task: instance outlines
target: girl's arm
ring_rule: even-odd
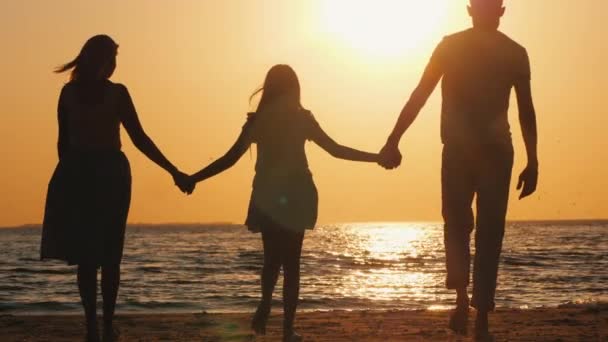
[[[311,139],[318,145],[331,155],[336,158],[354,161],[369,162],[378,162],[379,158],[377,153],[371,153],[365,152],[341,145],[336,142],[324,132],[320,126],[315,122],[312,129],[313,133]]]
[[[230,168],[243,156],[252,143],[248,130],[245,127],[234,144],[224,155],[213,162],[209,165],[198,172],[190,176],[190,180],[195,183],[208,179]]]

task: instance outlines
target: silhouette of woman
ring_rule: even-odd
[[[59,73],[71,70],[71,80],[61,90],[58,107],[59,136],[58,141],[59,162],[49,183],[42,234],[41,257],[64,260],[71,265],[78,265],[77,282],[85,313],[88,341],[99,341],[96,319],[97,269],[101,267],[104,324],[103,335],[104,341],[116,339],[117,332],[112,325],[120,277],[120,265],[122,257],[125,230],[131,195],[131,178],[129,162],[121,151],[120,124],[125,127],[135,146],[149,158],[172,175],[176,183],[186,177],[167,160],[143,130],[127,88],[123,84],[112,83],[109,79],[115,70],[118,45],[107,35],[97,35],[87,41],[76,58],[55,71]]]
[[[253,143],[257,145],[256,171],[246,224],[251,232],[261,232],[264,252],[264,263],[261,276],[262,298],[252,321],[252,329],[259,334],[264,334],[270,311],[272,294],[282,265],[284,274],[283,292],[284,308],[283,341],[298,341],[302,338],[295,332],[293,326],[299,293],[300,259],[302,244],[305,230],[314,228],[317,217],[317,191],[305,156],[305,142],[310,139],[335,157],[355,161],[378,162],[377,154],[363,152],[339,145],[326,134],[309,111],[303,108],[300,102],[300,87],[298,79],[292,68],[286,65],[275,65],[268,72],[263,87],[252,95],[263,92],[256,113],[250,113],[240,135],[235,143],[225,155],[190,177],[190,183],[182,184],[183,188],[194,188],[192,183],[201,181],[220,173],[234,165]]]

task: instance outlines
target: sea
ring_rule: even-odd
[[[327,310],[444,310],[452,307],[454,294],[445,288],[445,260],[442,223],[377,222],[321,225],[306,234],[302,255],[300,311]],[[257,305],[260,295],[260,273],[263,257],[260,235],[248,232],[244,226],[227,224],[189,224],[140,225],[132,224],[127,230],[117,311],[122,313],[251,312]],[[507,226],[500,266],[496,301],[498,307],[524,309],[605,304],[608,300],[608,221],[561,221],[557,222],[510,222]],[[39,257],[41,230],[39,226],[0,228],[0,314],[53,314],[76,313],[82,311],[75,280],[75,268],[59,261],[41,261]],[[281,306],[281,279],[273,300],[278,310]]]

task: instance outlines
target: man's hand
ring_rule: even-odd
[[[393,169],[400,166],[402,160],[402,156],[397,146],[396,145],[387,143],[382,149],[379,154],[379,159],[378,164],[388,170]]]
[[[523,171],[520,176],[518,181],[517,190],[522,190],[519,198],[520,200],[529,196],[535,192],[537,187],[538,177],[538,164],[529,164]]]

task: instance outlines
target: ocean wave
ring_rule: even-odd
[[[0,303],[0,312],[46,312],[55,313],[65,311],[70,311],[82,308],[81,307],[81,304],[77,302],[44,301],[43,301],[38,302],[4,302]]]
[[[503,257],[502,262],[507,266],[516,266],[537,267],[546,267],[549,265],[548,264],[540,261],[534,260],[530,260],[529,258],[515,257]]]
[[[558,305],[557,308],[564,309],[596,309],[602,311],[608,311],[608,298],[600,300],[594,299],[571,301]]]
[[[372,308],[377,310],[443,308],[453,304],[453,293],[445,288],[445,256],[440,225],[395,224],[389,231],[392,240],[377,239],[377,235],[386,232],[373,223],[326,226],[320,226],[307,235],[302,259],[301,292],[301,309],[308,310],[344,309],[348,310]],[[202,224],[188,227],[173,226],[156,229],[129,229],[127,233],[118,308],[121,312],[220,311],[252,311],[259,301],[259,272],[263,262],[263,254],[259,237],[231,227],[214,227],[207,230]],[[572,224],[566,229],[560,225],[534,222],[511,224],[504,243],[497,290],[497,307],[527,308],[587,305],[604,308],[607,290],[608,276],[600,270],[608,269],[608,224],[577,226],[577,237],[573,240]],[[75,268],[56,263],[39,263],[36,257],[39,248],[40,230],[0,230],[3,256],[0,267],[0,312],[31,312],[50,311],[58,313],[81,309],[74,274]],[[280,306],[282,276],[275,292],[275,304]],[[577,298],[591,298],[598,302],[580,304]],[[399,239],[410,242],[415,234],[415,242],[398,244]]]
[[[18,267],[16,268],[12,268],[7,270],[7,271],[15,274],[19,273],[32,274],[48,274],[65,275],[74,274],[73,270],[68,268],[64,269],[42,268],[30,268]]]
[[[163,267],[157,266],[140,266],[142,267],[138,267],[134,270],[137,271],[147,273],[161,273],[165,272],[165,269]]]

